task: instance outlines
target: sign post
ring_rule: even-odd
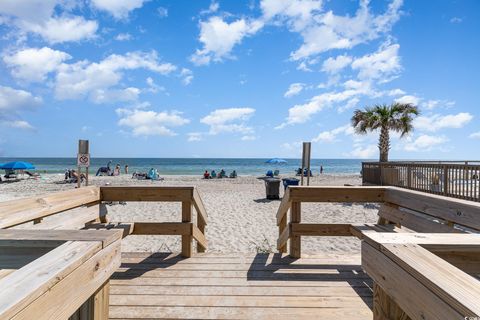
[[[301,181],[301,185],[304,185],[304,180],[305,170],[306,168],[307,176],[307,186],[309,186],[310,174],[310,168],[311,148],[311,142],[303,142],[302,163]]]
[[[86,186],[88,186],[89,182],[89,170],[90,162],[89,145],[89,141],[87,140],[79,140],[78,149],[77,159],[78,173],[77,186],[80,187],[81,185],[81,168],[86,168],[86,171],[85,175],[86,179]]]

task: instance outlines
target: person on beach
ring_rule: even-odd
[[[226,177],[226,173],[223,168],[222,170],[221,168],[221,170],[218,177],[221,178],[225,178]]]
[[[212,170],[211,172],[211,176],[212,178],[216,178],[217,176],[216,172],[214,171],[216,170]]]
[[[210,172],[209,174],[208,170],[205,170],[204,174],[203,175],[204,179],[210,179],[211,177],[210,176]]]
[[[321,164],[320,169],[320,174],[323,174],[323,167]]]
[[[126,164],[124,168],[125,174],[128,174],[128,164]]]
[[[117,164],[115,167],[112,175],[115,176],[119,176],[120,174],[120,164]]]

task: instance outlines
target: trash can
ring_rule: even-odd
[[[291,185],[294,186],[298,186],[300,180],[296,178],[286,178],[282,179],[285,191],[287,187]]]
[[[269,179],[264,179],[266,188],[266,197],[267,199],[272,200],[279,199],[279,195],[280,181],[282,180],[275,178],[267,178]]]

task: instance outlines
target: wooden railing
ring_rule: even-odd
[[[297,258],[301,258],[301,236],[352,236],[361,237],[360,226],[353,225],[346,220],[344,224],[301,223],[301,202],[376,203],[382,203],[379,212],[379,225],[387,225],[391,227],[404,226],[411,230],[419,232],[459,232],[453,227],[467,228],[480,231],[480,207],[479,203],[393,187],[371,186],[344,186],[336,187],[324,186],[320,187],[288,186],[277,212],[277,224],[279,228],[279,235],[276,246],[281,253],[287,252],[287,243],[290,239],[290,256]],[[385,232],[386,227],[376,229]],[[290,219],[288,219],[288,211],[290,211]]]
[[[362,178],[363,184],[393,186],[405,188],[457,198],[475,201],[480,201],[480,162],[476,161],[452,162],[454,161],[440,162],[423,162],[362,162]]]
[[[107,186],[105,187],[100,187],[100,195],[101,201],[123,201],[144,202],[148,201],[153,202],[181,202],[181,222],[136,222],[125,224],[120,223],[116,226],[126,229],[126,234],[139,235],[181,235],[182,239],[182,256],[187,257],[192,257],[192,240],[194,239],[197,243],[197,252],[205,252],[207,245],[207,241],[205,235],[205,230],[207,223],[207,214],[203,203],[196,187],[170,187],[114,186]],[[197,219],[196,224],[192,223],[192,208],[195,208]]]
[[[207,222],[207,214],[197,189],[193,187],[141,187],[117,186],[98,187],[92,186],[43,196],[0,202],[0,289],[0,318],[31,319],[84,319],[107,320],[109,304],[109,277],[120,265],[120,238],[130,235],[178,235],[182,237],[182,256],[191,257],[193,253],[193,240],[197,241],[197,252],[203,252],[208,248],[205,233]],[[109,222],[105,203],[114,201],[138,201],[181,202],[181,222],[149,222],[115,223]],[[193,222],[193,207],[196,212],[196,223]],[[18,257],[18,250],[25,254]]]
[[[290,255],[296,258],[300,258],[301,254],[301,236],[352,236],[350,229],[350,224],[301,224],[301,202],[383,202],[385,190],[385,187],[293,187],[289,186],[286,190],[277,213],[277,224],[279,228],[279,237],[277,241],[277,249],[282,253],[287,252],[287,243],[290,238]],[[290,222],[288,222],[287,212],[290,210]]]

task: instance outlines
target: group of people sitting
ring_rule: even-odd
[[[66,169],[65,172],[65,176],[64,181],[67,183],[77,183],[79,178],[82,183],[86,180],[86,175],[83,173],[80,174],[80,175],[73,169]]]
[[[106,167],[101,167],[97,170],[96,175],[97,176],[101,175],[112,176],[119,176],[121,172],[121,169],[120,164],[117,163],[114,169],[112,171],[110,166],[112,162],[113,161],[109,161]],[[126,164],[124,168],[125,172],[125,174],[128,174],[128,164]]]
[[[155,180],[164,180],[164,178],[160,177],[157,169],[153,168],[152,168],[147,172],[139,172],[135,171],[132,175],[132,178],[135,178],[140,180],[144,179]]]
[[[209,170],[205,170],[203,177],[204,179],[221,178],[237,178],[237,174],[236,170],[233,170],[228,177],[224,169],[220,169],[222,170],[217,174],[215,170],[212,170],[210,174],[208,171]]]

